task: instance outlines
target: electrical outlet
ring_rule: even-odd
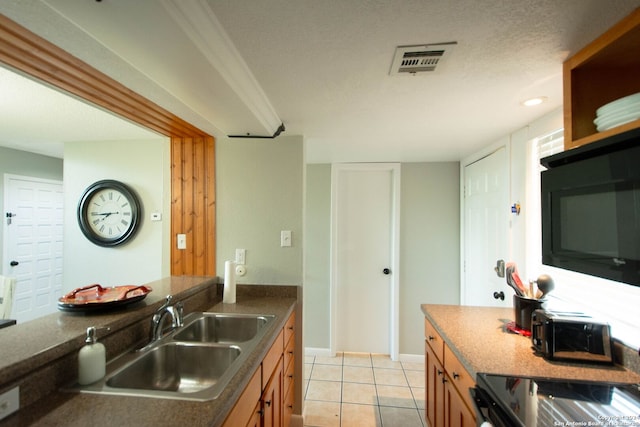
[[[19,409],[19,386],[18,386],[0,395],[0,420],[11,414],[15,412]]]
[[[245,264],[246,256],[246,250],[244,249],[236,249],[235,263],[238,265],[243,265]]]

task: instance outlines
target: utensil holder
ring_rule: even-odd
[[[527,331],[531,331],[531,327],[532,321],[531,317],[534,310],[542,308],[543,301],[536,299],[532,299],[514,295],[513,300],[514,304],[515,320],[516,327]]]

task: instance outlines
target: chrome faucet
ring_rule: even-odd
[[[163,305],[156,311],[152,317],[151,324],[150,342],[152,343],[162,338],[164,329],[163,327],[167,315],[170,315],[172,320],[171,326],[172,330],[183,326],[183,303],[179,302],[174,305],[170,305],[172,299],[172,295],[167,295],[166,299]]]

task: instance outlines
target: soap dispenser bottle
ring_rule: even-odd
[[[80,349],[78,357],[78,384],[85,385],[93,383],[104,377],[106,369],[106,357],[105,346],[101,343],[97,342],[96,330],[95,326],[87,328],[85,346]]]

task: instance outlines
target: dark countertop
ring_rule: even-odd
[[[519,376],[531,376],[555,378],[634,383],[640,383],[640,375],[621,366],[551,361],[535,354],[531,344],[530,338],[509,332],[505,329],[506,324],[514,320],[514,308],[503,308],[423,304],[421,308],[424,314],[471,375],[475,378],[478,373],[486,373]]]
[[[288,317],[295,307],[297,298],[288,296],[262,296],[238,292],[236,304],[215,303],[205,311],[232,313],[272,314],[276,316],[275,320],[269,324],[266,334],[247,359],[243,367],[231,380],[229,384],[217,399],[205,402],[196,402],[180,400],[103,395],[58,391],[52,393],[31,406],[0,421],[0,425],[21,426],[115,426],[148,426],[176,425],[195,426],[216,426],[221,424],[260,363]],[[56,314],[76,326],[59,333],[64,337],[72,337],[79,332],[82,336],[86,328],[87,316],[76,317]],[[115,314],[107,319],[101,317],[101,324],[117,324],[122,314]],[[3,353],[8,352],[4,345],[0,353],[0,378],[6,362],[2,359]],[[163,299],[165,293],[156,292],[157,302]],[[196,282],[202,284],[202,278],[190,280],[184,279],[192,284]],[[60,337],[53,337],[50,341],[58,342]],[[183,280],[172,278],[169,282]],[[66,331],[75,328],[79,331]],[[151,298],[149,304],[155,302]]]
[[[137,319],[150,318],[155,309],[168,294],[178,295],[183,299],[197,292],[204,286],[216,286],[216,278],[195,276],[173,276],[149,283],[153,291],[142,301],[118,310],[90,314],[58,312],[22,324],[0,329],[0,385],[8,383],[31,371],[36,367],[65,354],[70,350],[83,344],[87,327],[92,326],[100,327],[109,326],[113,331],[127,326]]]

